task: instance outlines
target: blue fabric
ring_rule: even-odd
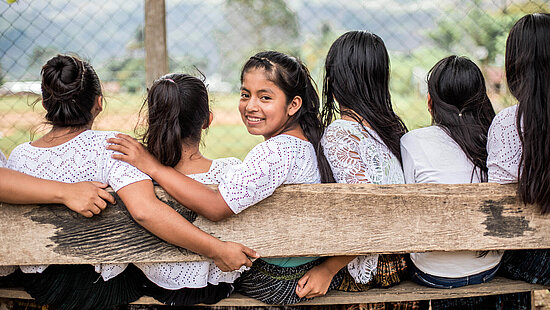
[[[281,267],[296,267],[313,261],[319,258],[320,257],[286,257],[282,258],[262,258],[265,262]]]
[[[468,285],[479,284],[487,282],[493,279],[497,273],[500,264],[488,270],[474,275],[458,278],[451,278],[434,276],[423,272],[417,268],[414,264],[411,264],[411,280],[419,284],[429,287],[447,289],[465,286]]]

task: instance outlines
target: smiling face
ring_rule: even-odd
[[[274,83],[267,79],[266,73],[264,69],[257,68],[248,70],[244,75],[242,81],[239,108],[242,119],[250,134],[257,135],[262,135],[266,140],[281,133],[290,117],[296,112],[294,101],[299,97],[294,98],[291,103],[287,103],[287,99],[285,93]]]

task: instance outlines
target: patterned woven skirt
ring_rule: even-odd
[[[123,272],[107,282],[94,270],[93,265],[50,265],[42,274],[25,274],[24,289],[40,304],[49,305],[55,309],[62,310],[110,309],[118,305],[127,304],[140,298],[143,294],[143,285],[144,277],[138,268],[130,264]]]
[[[517,279],[532,283],[546,285],[550,285],[550,250],[516,250],[512,251],[505,251],[501,263],[499,273],[508,278]]]
[[[320,264],[324,259],[320,259],[295,267],[282,267],[268,263],[260,259],[255,261],[250,269],[242,274],[235,283],[237,292],[256,299],[268,304],[284,305],[297,303],[308,299],[298,297],[295,292],[297,284],[303,275],[312,268]],[[328,290],[336,289],[342,280],[343,272],[341,271],[334,276]]]

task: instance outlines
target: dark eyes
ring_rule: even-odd
[[[241,98],[245,98],[246,99],[250,97],[250,95],[246,93],[241,93]]]

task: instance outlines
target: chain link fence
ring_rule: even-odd
[[[505,39],[511,26],[525,13],[550,12],[550,4],[545,0],[442,0],[438,1],[424,0],[210,0],[204,1],[166,0],[166,25],[170,71],[206,75],[215,121],[204,138],[204,154],[212,158],[230,156],[242,158],[261,138],[249,135],[241,122],[237,109],[240,68],[249,57],[259,50],[274,49],[297,56],[307,64],[318,85],[322,85],[323,65],[328,48],[337,37],[349,30],[364,29],[382,36],[390,53],[392,71],[391,82],[392,99],[396,110],[410,129],[429,125],[430,120],[426,105],[426,73],[440,59],[451,54],[464,55],[478,63],[485,75],[490,97],[497,111],[514,102],[507,95],[503,71]],[[47,130],[43,118],[44,112],[39,102],[40,86],[40,69],[47,59],[59,53],[74,53],[87,60],[93,65],[102,81],[107,102],[105,109],[93,127],[102,130],[117,130],[132,133],[138,120],[138,112],[145,95],[144,6],[143,0],[124,1],[46,0],[19,0],[12,4],[0,0],[0,150],[8,155],[15,146],[43,134]]]

